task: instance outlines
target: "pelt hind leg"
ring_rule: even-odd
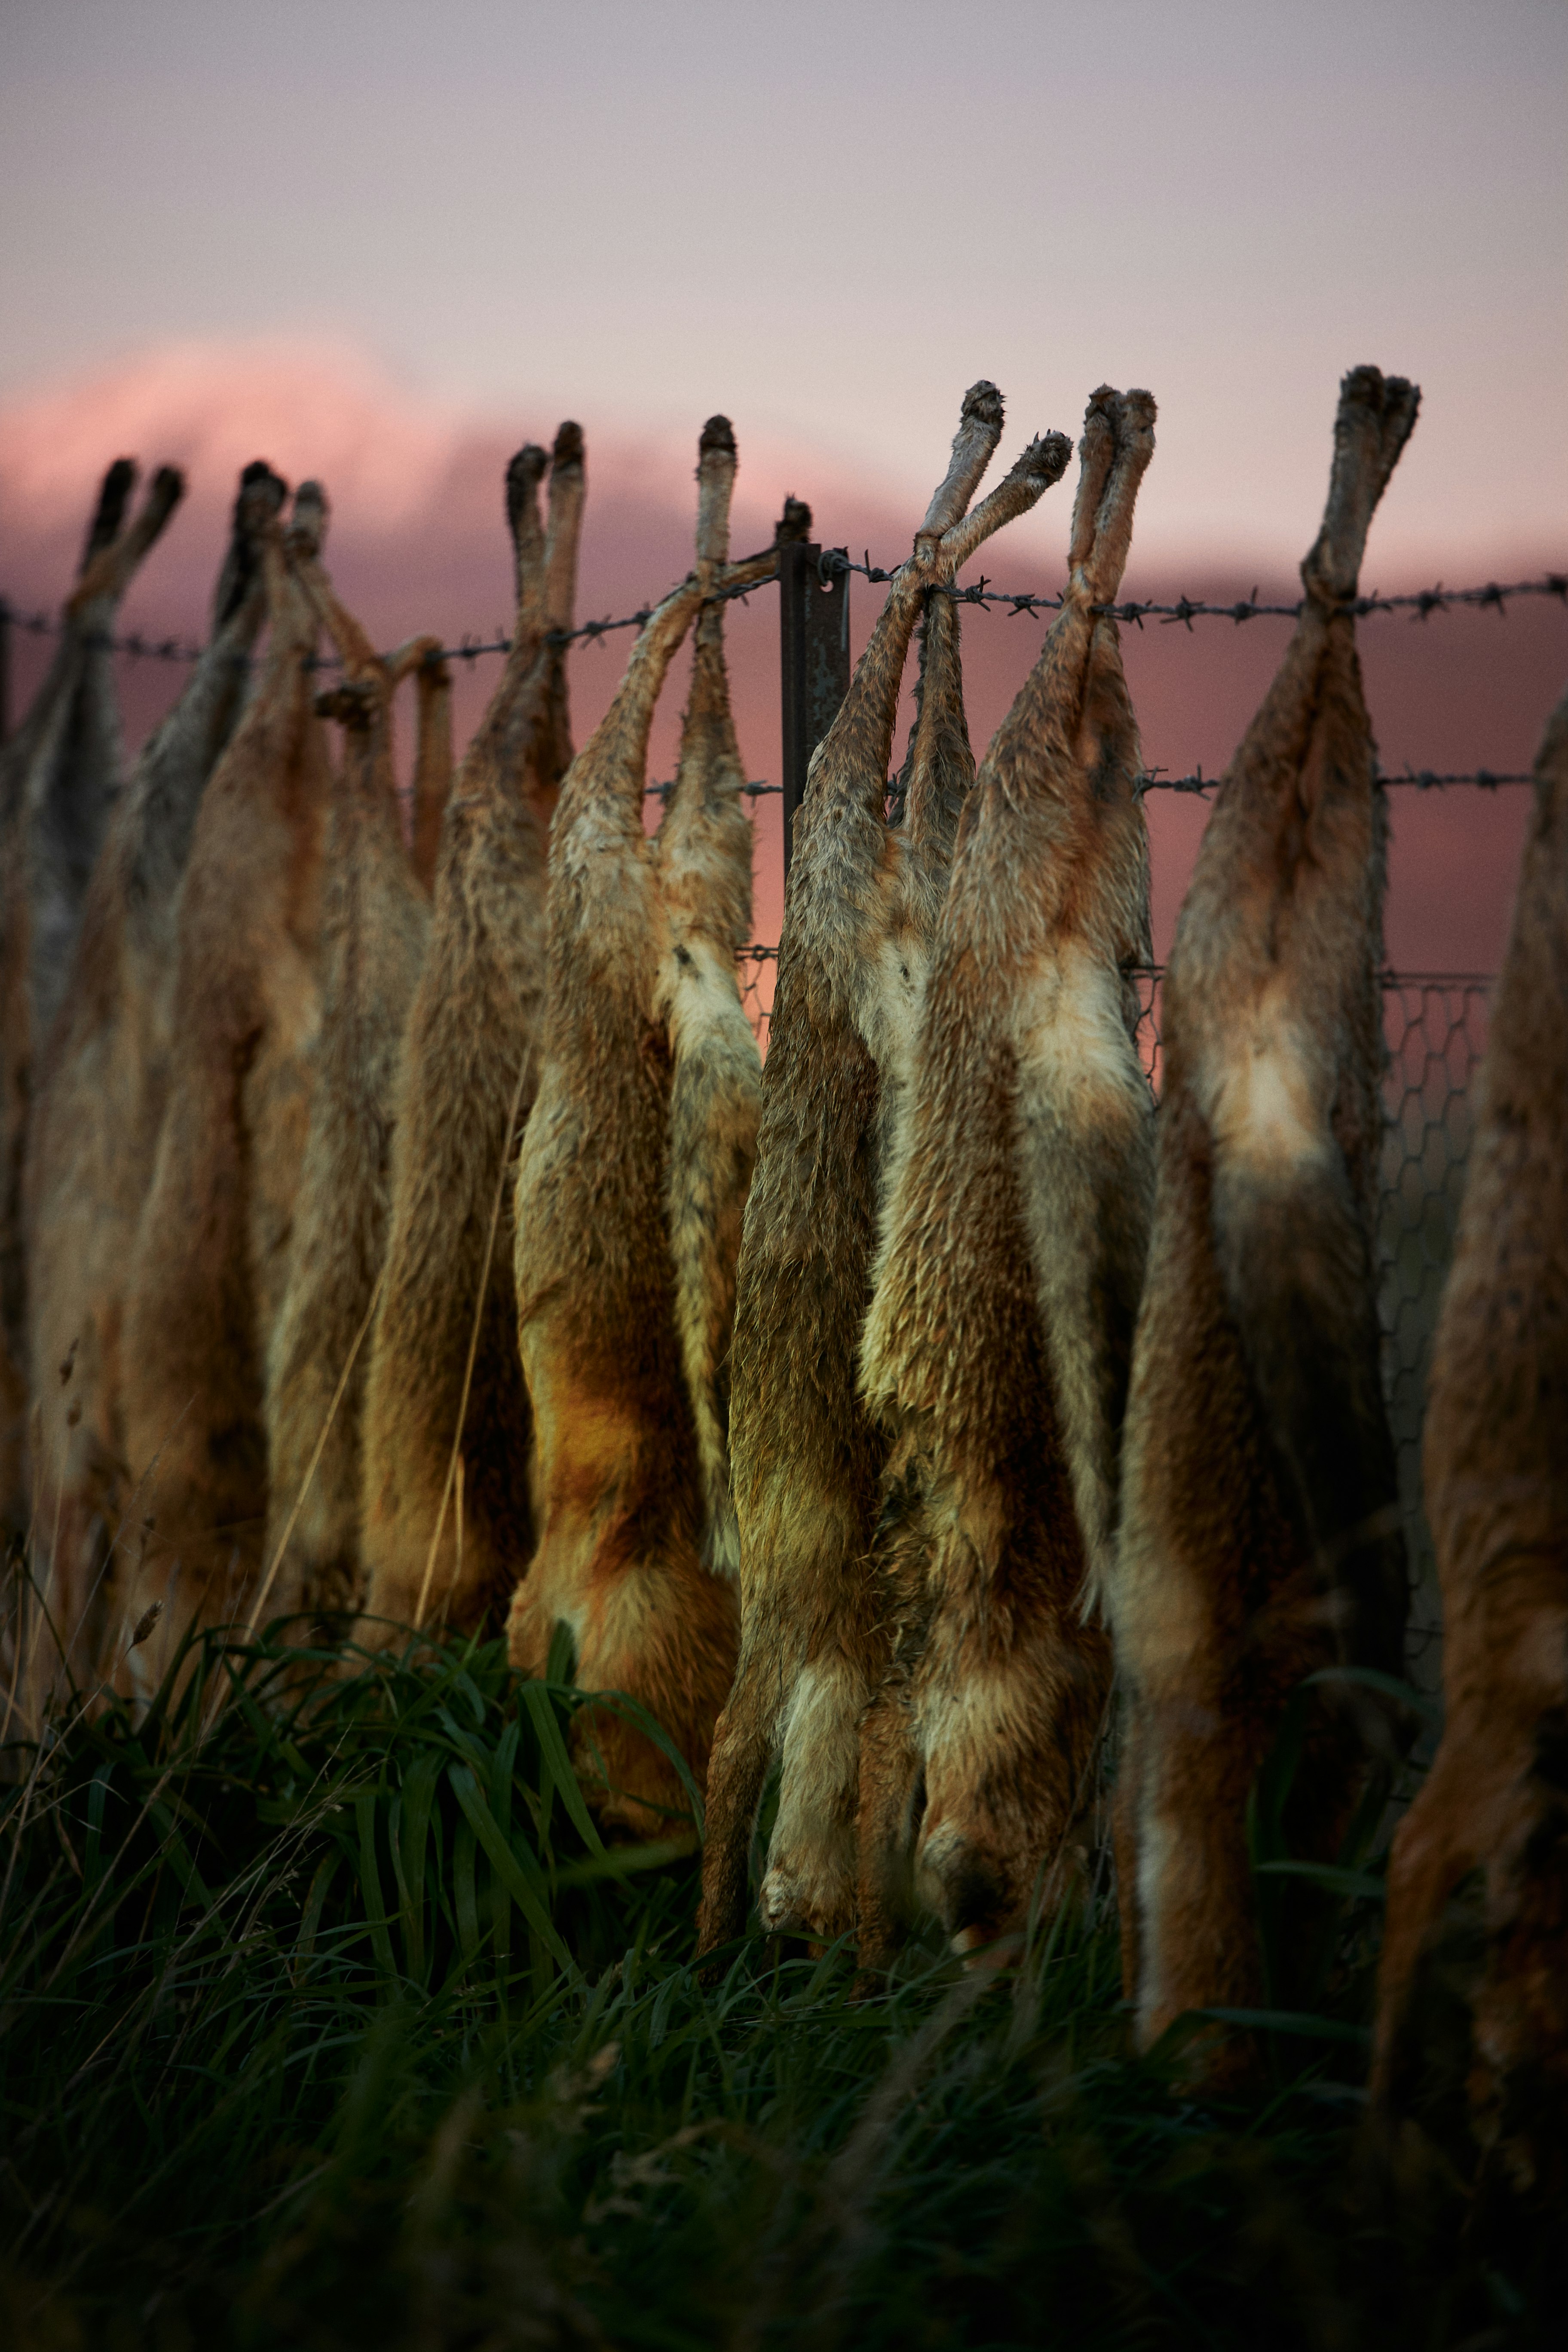
[[[1419,401],[1419,389],[1402,378],[1384,378],[1374,366],[1353,369],[1342,382],[1336,422],[1331,485],[1321,531],[1301,571],[1309,590],[1331,602],[1342,602],[1354,594],[1370,521],[1415,420]]]
[[[734,1683],[715,1727],[706,1799],[702,1893],[697,1925],[697,1949],[700,1957],[742,1936],[746,1923],[749,1851],[759,1804],[776,1743],[777,1699],[766,1685],[776,1681],[775,1663],[743,1646]]]
[[[870,1701],[860,1726],[858,1918],[860,1980],[867,1987],[889,1968],[901,1943],[910,1906],[910,1856],[921,1764],[911,1719],[908,1682],[901,1677],[886,1680]]]
[[[1109,385],[1102,385],[1090,395],[1079,447],[1080,472],[1075,498],[1068,551],[1069,572],[1076,572],[1089,561],[1094,546],[1101,499],[1117,454],[1115,407],[1119,394]]]
[[[542,1672],[557,1618],[570,1624],[577,1642],[576,1682],[585,1690],[621,1693],[645,1709],[684,1758],[700,1790],[707,1774],[710,1732],[730,1685],[737,1643],[734,1589],[700,1568],[694,1542],[668,1542],[656,1552],[626,1559],[590,1559],[583,1576],[569,1588],[550,1577],[547,1563],[538,1560],[517,1591],[507,1628],[511,1663],[524,1672]],[[636,1724],[608,1708],[584,1717],[578,1744],[584,1778],[606,1829],[629,1837],[683,1837],[690,1801],[677,1767]]]
[[[1402,1670],[1406,1586],[1394,1459],[1380,1384],[1373,1272],[1345,1170],[1312,1138],[1311,1150],[1322,1151],[1320,1167],[1266,1168],[1249,1148],[1225,1150],[1215,1171],[1215,1219],[1223,1278],[1273,1436],[1288,1471],[1301,1533],[1325,1584],[1341,1594],[1346,1620],[1337,1632],[1339,1654],[1396,1675]]]
[[[1395,1833],[1389,1857],[1385,1924],[1378,1972],[1377,2016],[1372,2081],[1373,2100],[1388,2099],[1402,2060],[1402,2033],[1420,1953],[1453,1890],[1479,1860],[1472,1828],[1474,1793],[1470,1767],[1460,1762],[1458,1749],[1449,1749],[1447,1758],[1440,1755]]]
[[[1133,1707],[1124,1698],[1122,1731],[1112,1807],[1111,1830],[1118,1897],[1120,1949],[1123,2000],[1137,2005],[1142,1969],[1142,1942],[1138,1892],[1139,1825],[1143,1772],[1142,1726]]]
[[[1111,601],[1119,589],[1129,555],[1138,488],[1153,453],[1155,402],[1145,390],[1110,394],[1110,411],[1115,452],[1094,510],[1092,543],[1080,559],[1085,584],[1097,603]]]
[[[1139,2042],[1147,2048],[1185,2012],[1214,2008],[1253,2009],[1262,2004],[1263,1980],[1245,1826],[1247,1796],[1270,1745],[1273,1724],[1237,1704],[1237,1689],[1215,1686],[1189,1672],[1163,1672],[1155,1683],[1142,1677],[1135,1839],[1137,1937],[1141,1958],[1137,2008]],[[1210,2081],[1247,2071],[1252,2053],[1241,2042],[1206,2069]]]
[[[925,1769],[926,1808],[914,1857],[916,1895],[940,1917],[955,1951],[973,1953],[1024,1927],[1035,1889],[1060,1869],[1089,1792],[1092,1763],[1110,1681],[1108,1645],[1096,1629],[1059,1619],[1038,1624],[1020,1642],[992,1638],[984,1658],[961,1658],[918,1702]],[[941,1658],[941,1629],[934,1629],[928,1657]]]
[[[780,1800],[759,1906],[763,1926],[771,1932],[800,1934],[829,1942],[853,1925],[856,1885],[856,1830],[859,1789],[859,1724],[868,1693],[864,1670],[843,1651],[835,1647],[807,1661],[796,1679],[783,1728]]]

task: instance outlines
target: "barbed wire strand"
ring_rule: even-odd
[[[1457,606],[1494,609],[1504,615],[1509,599],[1522,596],[1551,596],[1568,604],[1568,572],[1550,572],[1538,579],[1504,584],[1493,583],[1457,591],[1442,587],[1385,597],[1379,591],[1346,601],[1344,609],[1358,617],[1407,609],[1418,621]],[[1227,619],[1237,625],[1257,617],[1299,618],[1306,599],[1285,603],[1260,602],[1256,585],[1248,597],[1220,604],[1182,596],[1173,603],[1132,600],[1089,608],[1095,612],[1142,627],[1146,617],[1190,626],[1196,618]],[[1055,595],[995,590],[982,577],[970,586],[936,583],[933,590],[962,604],[1010,606],[1013,616],[1058,612],[1065,603],[1065,591]],[[861,563],[849,559],[846,549],[825,550],[817,566],[824,582],[850,572],[876,583],[891,582],[898,572],[871,564],[868,550]]]
[[[1510,599],[1548,595],[1568,605],[1568,572],[1552,572],[1536,579],[1450,590],[1442,586],[1388,597],[1375,592],[1351,601],[1345,608],[1359,617],[1405,610],[1419,621],[1454,608],[1492,609],[1504,615]],[[1148,618],[1189,627],[1198,618],[1226,619],[1237,625],[1257,617],[1298,618],[1304,602],[1260,603],[1256,585],[1248,597],[1218,604],[1182,596],[1173,603],[1131,600],[1091,609],[1141,628]],[[941,593],[960,604],[1007,606],[1012,616],[1046,614],[1061,609],[1065,594],[994,590],[984,576],[969,586],[936,583],[929,593]],[[203,646],[169,637],[154,641],[135,632],[121,635],[95,632],[83,641],[133,658],[192,664],[202,656]],[[548,632],[546,642],[558,646],[598,639],[620,630],[645,625],[656,607],[650,604],[624,616],[590,620],[571,630]],[[513,640],[499,631],[491,639],[466,634],[457,645],[435,649],[425,657],[429,664],[510,654]],[[850,559],[846,549],[825,550],[817,566],[824,583],[848,572],[876,583],[891,583],[898,572]],[[0,596],[0,615],[23,633],[39,635],[63,635],[65,624],[42,610],[26,614]],[[742,601],[776,581],[769,578],[718,592],[709,602]],[[335,656],[311,656],[310,667],[335,667]],[[248,666],[250,656],[235,657]]]
[[[1388,994],[1401,990],[1428,992],[1442,991],[1461,994],[1488,991],[1495,985],[1496,974],[1478,971],[1446,972],[1425,971],[1403,971],[1385,966],[1376,974],[1380,987]],[[780,950],[776,943],[751,943],[736,950],[737,961],[761,964],[776,961]],[[1126,967],[1130,978],[1156,984],[1165,981],[1167,968],[1163,963]]]
[[[141,659],[195,665],[207,650],[202,644],[169,637],[153,642],[140,633],[87,632],[82,637],[83,646]],[[544,632],[542,642],[555,646],[597,639],[614,632],[645,625],[658,607],[650,604],[622,617],[590,620],[569,631]],[[423,667],[460,660],[469,664],[480,656],[510,654],[513,640],[500,630],[489,640],[467,633],[456,646],[433,647],[423,658]],[[64,635],[68,623],[43,610],[24,613],[0,595],[0,618],[26,635]],[[715,592],[705,603],[743,602],[760,588],[776,584],[770,577]],[[336,655],[306,656],[306,669],[328,669],[342,667]],[[255,657],[247,654],[234,656],[234,667],[249,668]]]
[[[1375,593],[1354,601],[1357,615],[1406,609],[1423,622],[1434,612],[1455,606],[1505,610],[1508,598],[1523,595],[1550,595],[1568,604],[1568,573],[1550,572],[1537,580],[1451,591],[1440,587],[1387,598]],[[1174,605],[1138,601],[1094,609],[1141,626],[1147,616],[1188,624],[1194,618],[1297,617],[1302,604],[1260,604],[1256,586],[1248,599],[1215,605],[1182,597]],[[1529,773],[1490,771],[1447,772],[1408,770],[1378,777],[1379,783],[1426,791],[1455,786],[1489,790],[1531,783]],[[205,648],[170,637],[153,642],[138,632],[120,636],[102,632],[87,635],[83,642],[132,658],[195,664]],[[1014,616],[1060,610],[1064,597],[989,589],[984,577],[969,587],[942,585],[939,591],[963,604],[1008,604]],[[647,605],[626,616],[591,620],[570,631],[549,632],[545,641],[559,646],[646,625],[656,607]],[[489,640],[466,634],[457,646],[434,649],[425,656],[426,665],[510,654],[513,640],[500,632]],[[1135,787],[1141,798],[1152,789],[1206,797],[1219,780],[1205,777],[1200,765],[1193,773],[1173,778],[1158,769],[1143,772]],[[846,572],[859,573],[874,583],[890,582],[896,572],[849,559],[846,549],[828,549],[819,557],[818,571],[825,583]],[[63,634],[66,624],[43,611],[24,614],[0,597],[0,617],[25,633],[41,636]],[[721,591],[708,602],[744,601],[756,588],[777,584],[766,579]],[[783,786],[755,780],[741,787],[745,796],[753,800],[782,793]],[[340,666],[333,656],[310,656],[306,667],[325,669]],[[664,782],[648,787],[647,797],[666,800],[673,785]],[[250,667],[252,656],[235,656],[236,667]],[[889,781],[889,798],[899,801],[898,788]]]

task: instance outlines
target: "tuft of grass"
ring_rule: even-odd
[[[1204,2107],[1179,2092],[1176,2044],[1142,2060],[1129,2054],[1111,1909],[1103,1885],[1037,1928],[1021,1968],[981,1977],[917,1943],[883,1999],[853,2000],[854,1956],[743,1938],[705,1983],[691,1967],[695,1815],[658,1849],[604,1845],[568,1760],[584,1699],[561,1653],[539,1683],[511,1674],[500,1641],[424,1641],[392,1657],[298,1649],[276,1627],[254,1641],[194,1634],[151,1704],[78,1706],[11,1751],[0,1816],[0,2338],[18,2347],[953,2347],[1526,2343],[1539,2283],[1530,2248],[1500,2266],[1461,2242],[1465,2184],[1439,2166],[1398,2206],[1367,2196],[1357,2169],[1360,2084],[1380,1884],[1375,1861],[1358,1851],[1321,1900],[1304,2010],[1251,2020],[1270,2056],[1271,2084],[1253,2100]],[[1281,1766],[1254,1810],[1265,1937],[1280,1870]]]

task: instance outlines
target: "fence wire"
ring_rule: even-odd
[[[1548,595],[1568,604],[1568,573],[1550,572],[1535,580],[1505,584],[1491,583],[1461,590],[1446,590],[1440,583],[1428,590],[1386,596],[1378,592],[1347,600],[1345,609],[1359,617],[1404,610],[1423,622],[1434,613],[1458,606],[1489,608],[1504,614],[1510,597]],[[1090,608],[1097,612],[1142,627],[1146,618],[1158,618],[1163,625],[1190,625],[1196,618],[1226,619],[1237,625],[1258,617],[1298,618],[1305,599],[1277,603],[1260,602],[1256,585],[1247,597],[1217,604],[1182,596],[1173,603],[1132,600]],[[994,590],[983,575],[973,584],[935,583],[928,593],[941,593],[958,604],[1008,606],[1013,615],[1054,613],[1061,608],[1066,595]],[[824,582],[846,572],[860,574],[873,583],[891,582],[897,572],[872,565],[868,553],[857,564],[843,548],[825,550],[818,565]]]
[[[1454,591],[1441,586],[1387,597],[1377,592],[1357,597],[1346,606],[1360,618],[1405,610],[1417,621],[1453,608],[1491,609],[1503,615],[1511,598],[1549,596],[1568,605],[1568,572],[1549,572],[1538,578],[1509,583],[1489,583]],[[1182,596],[1173,603],[1131,600],[1093,609],[1141,628],[1148,618],[1191,628],[1194,619],[1226,619],[1237,625],[1259,617],[1297,618],[1303,602],[1260,602],[1256,585],[1248,596],[1217,604]],[[982,575],[973,584],[936,583],[929,591],[964,604],[1008,607],[1012,616],[1047,614],[1061,609],[1064,594],[996,590]],[[191,664],[199,659],[204,649],[197,642],[100,632],[86,635],[84,642],[132,658]],[[549,632],[548,642],[559,647],[645,625],[656,607],[651,604],[624,616],[588,620],[571,630]],[[434,649],[426,658],[432,663],[510,654],[512,640],[501,629],[489,638],[467,631],[457,645]],[[817,562],[824,584],[847,572],[878,584],[891,582],[898,572],[849,559],[847,548],[825,549]],[[63,633],[64,621],[41,609],[25,612],[0,594],[0,621],[27,635],[54,635]],[[742,601],[777,583],[768,578],[716,592],[710,602]],[[338,666],[334,656],[313,656],[310,666],[329,668]],[[235,657],[237,664],[249,664],[247,656]]]
[[[1378,1269],[1384,1391],[1395,1447],[1411,1588],[1406,1657],[1411,1679],[1423,1690],[1436,1691],[1440,1682],[1441,1620],[1435,1557],[1421,1499],[1421,1438],[1431,1350],[1440,1298],[1451,1259],[1475,1114],[1473,1083],[1484,1048],[1490,981],[1483,975],[1389,974],[1383,981],[1385,1050]],[[743,950],[739,964],[742,1000],[764,1049],[776,976],[776,948],[757,943]],[[1159,1096],[1162,971],[1151,969],[1137,975],[1142,1013],[1137,1040],[1151,1086]]]

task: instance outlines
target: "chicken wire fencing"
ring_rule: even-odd
[[[1421,1499],[1421,1437],[1431,1349],[1441,1293],[1449,1265],[1475,1114],[1473,1083],[1483,1051],[1490,982],[1482,975],[1387,974],[1383,982],[1385,1056],[1378,1256],[1384,1383],[1396,1454],[1411,1588],[1406,1651],[1410,1679],[1425,1691],[1436,1691],[1440,1681],[1441,1624],[1435,1557]],[[776,976],[776,949],[758,944],[742,951],[739,974],[748,1017],[764,1049]],[[1154,969],[1137,975],[1142,1011],[1138,1041],[1150,1084],[1158,1093],[1162,973]]]

